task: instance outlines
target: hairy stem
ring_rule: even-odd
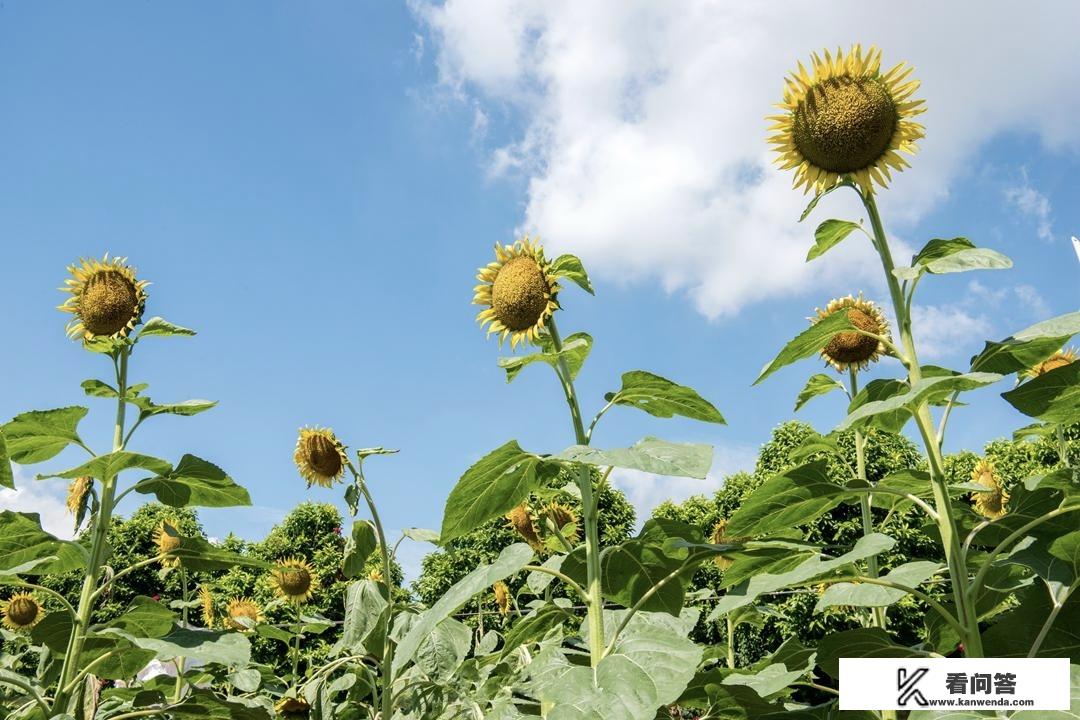
[[[854,430],[857,473],[858,479],[869,484],[866,468],[866,456],[865,439],[861,430]],[[860,493],[860,505],[862,525],[864,537],[873,533],[874,529],[871,508],[871,493]],[[872,625],[883,629],[887,628],[887,616],[885,608],[875,607],[872,611]],[[857,366],[849,366],[850,393],[853,399],[858,393]],[[879,577],[879,569],[876,555],[867,558],[867,567],[868,575],[873,578]]]

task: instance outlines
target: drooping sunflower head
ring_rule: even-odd
[[[877,361],[886,351],[886,347],[881,340],[853,331],[845,331],[834,334],[821,352],[822,357],[840,373],[850,368],[864,368],[871,362]],[[882,311],[875,304],[863,299],[861,293],[857,298],[852,296],[831,300],[824,310],[818,309],[816,317],[811,319],[811,323],[816,323],[838,312],[846,312],[849,320],[856,328],[886,339],[891,339],[888,323]]]
[[[488,334],[498,333],[501,344],[509,336],[512,349],[522,342],[535,343],[555,310],[559,308],[557,297],[560,287],[540,245],[527,237],[510,245],[495,245],[496,260],[478,271],[477,278],[481,283],[474,288],[473,303],[488,306],[477,315],[478,322],[487,326]]]
[[[70,513],[78,517],[83,507],[83,503],[92,484],[93,480],[89,475],[72,479],[67,492],[66,507]]]
[[[1028,377],[1035,378],[1051,371],[1071,364],[1077,360],[1077,354],[1075,350],[1071,348],[1064,348],[1047,359],[1031,368],[1025,373]]]
[[[770,143],[779,155],[776,161],[783,169],[795,169],[795,186],[819,192],[829,189],[845,178],[852,178],[867,195],[873,192],[873,182],[884,188],[891,179],[890,169],[900,171],[909,165],[899,153],[913,154],[916,150],[915,142],[924,137],[924,127],[911,119],[925,110],[924,101],[911,98],[921,83],[910,78],[913,68],[902,62],[882,73],[880,50],[872,46],[865,52],[857,43],[846,55],[840,48],[834,56],[826,49],[821,56],[813,53],[809,72],[802,64],[786,79],[781,114],[770,116]]]
[[[579,520],[575,511],[567,505],[554,501],[544,507],[543,512],[547,520],[553,524],[570,544],[575,544],[579,536],[580,526]]]
[[[994,466],[990,461],[983,459],[978,461],[972,471],[972,482],[989,489],[984,492],[972,492],[972,499],[975,510],[980,514],[991,520],[999,519],[1007,513],[1007,505],[1010,496],[1004,489],[997,474]]]
[[[255,601],[249,598],[237,597],[229,600],[226,607],[227,617],[223,619],[223,623],[227,628],[244,632],[249,631],[262,620],[261,608]]]
[[[278,716],[287,720],[306,720],[309,716],[310,710],[310,706],[305,699],[298,697],[283,697],[275,704],[275,711]]]
[[[496,605],[500,614],[505,618],[509,615],[511,608],[511,600],[509,588],[503,581],[498,581],[492,587]]]
[[[97,338],[115,338],[126,337],[141,321],[147,297],[146,288],[149,283],[137,279],[134,268],[127,265],[126,258],[109,258],[107,253],[102,260],[92,259],[82,259],[67,268],[72,277],[65,280],[65,291],[72,294],[58,309],[75,314],[67,327],[68,337],[89,340]]]
[[[272,579],[276,594],[280,597],[294,603],[303,603],[310,599],[319,586],[318,579],[310,565],[304,559],[294,557],[282,561],[272,572]]]
[[[198,595],[204,622],[207,628],[212,628],[216,620],[215,600],[209,588],[205,584],[200,586]]]
[[[513,530],[535,550],[539,553],[543,551],[544,545],[537,531],[533,514],[527,505],[523,503],[512,509],[506,516],[508,527]]]
[[[164,567],[175,567],[179,565],[179,558],[172,554],[181,546],[182,539],[176,522],[171,520],[163,520],[159,525],[154,536],[154,542],[158,549],[159,560]]]
[[[3,625],[12,630],[27,630],[33,627],[45,617],[44,609],[34,596],[28,593],[17,593],[4,602],[0,610],[3,616]]]
[[[727,524],[727,519],[721,519],[715,524],[710,537],[710,543],[717,545],[727,544],[734,540],[726,536]],[[717,567],[722,570],[728,569],[733,563],[733,559],[723,555],[718,555],[714,557],[714,562]]]
[[[348,459],[345,446],[337,439],[332,430],[315,428],[300,428],[294,456],[294,461],[301,475],[307,482],[308,488],[314,483],[324,487],[330,487],[344,475]]]

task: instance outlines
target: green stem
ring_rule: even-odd
[[[584,588],[571,578],[560,571],[540,565],[527,565],[522,568],[523,571],[537,572],[550,575],[558,579],[577,593],[584,601],[589,602],[589,597]]]
[[[299,655],[302,630],[301,605],[299,601],[292,602],[294,608],[296,624],[292,649],[292,680],[295,685],[299,685],[299,677],[298,673],[299,665]]]
[[[90,617],[94,606],[96,588],[108,548],[107,536],[115,504],[116,476],[103,477],[99,511],[93,526],[89,561],[78,604],[78,615],[70,637],[53,704],[53,714],[67,713],[72,698],[66,689],[78,671],[82,653],[88,634]],[[113,452],[123,450],[126,406],[127,374],[130,348],[122,347],[118,352],[118,361],[114,360],[117,382],[118,396],[112,448]]]
[[[729,669],[735,669],[735,641],[734,634],[735,628],[733,619],[730,612],[725,616],[727,635],[727,663]]]
[[[588,466],[581,464],[578,469],[578,482],[582,504],[582,516],[585,529],[585,539],[587,566],[588,620],[591,665],[595,667],[604,656],[605,646],[603,607],[600,573],[600,548],[598,532],[598,509],[592,486],[592,476]],[[590,440],[582,421],[580,409],[569,367],[561,353],[563,347],[553,316],[548,323],[548,329],[558,358],[556,372],[560,379],[570,411],[577,445],[588,445]]]
[[[182,595],[183,605],[181,614],[182,620],[182,626],[187,630],[189,622],[189,612],[188,603],[190,599],[189,592],[189,586],[187,570],[184,566],[179,569],[181,573]],[[173,702],[179,702],[182,696],[184,683],[183,678],[186,660],[184,656],[180,656],[176,658],[177,676],[175,685]]]
[[[854,430],[857,473],[858,479],[869,484],[866,468],[866,458],[865,439],[860,429]],[[864,537],[874,533],[870,493],[860,493],[860,505],[862,525]],[[883,629],[887,628],[887,616],[885,608],[874,607],[871,613],[873,626]],[[850,392],[853,399],[858,393],[857,366],[851,365],[849,369]],[[867,567],[868,575],[873,578],[879,577],[879,569],[876,555],[867,558]]]
[[[1065,435],[1063,426],[1059,424],[1056,428],[1056,432],[1059,449],[1059,464],[1064,468],[1070,468],[1069,450]]]
[[[927,453],[936,511],[938,515],[937,524],[950,574],[953,596],[964,632],[962,637],[967,657],[982,657],[983,653],[978,620],[967,593],[968,569],[958,536],[950,498],[947,489],[943,457],[928,404],[923,400],[916,407],[913,415]],[[874,196],[859,192],[873,229],[876,240],[875,247],[880,257],[898,325],[898,329],[904,353],[901,358],[908,371],[909,384],[914,387],[922,378],[912,330],[910,309],[894,273],[895,266]]]

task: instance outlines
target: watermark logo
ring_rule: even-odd
[[[901,706],[907,706],[912,701],[923,707],[928,706],[928,702],[925,697],[915,685],[930,672],[928,668],[922,667],[912,670],[902,667],[897,669],[897,688],[898,692],[897,703]]]

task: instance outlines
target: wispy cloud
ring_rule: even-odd
[[[912,319],[919,346],[920,355],[928,359],[938,359],[957,355],[970,354],[981,347],[981,342],[991,335],[993,329],[989,320],[984,315],[974,315],[958,305],[914,305],[912,309]]]
[[[1026,169],[1021,169],[1021,179],[1018,184],[1005,189],[1004,194],[1006,201],[1013,205],[1022,213],[1033,218],[1036,223],[1036,231],[1039,238],[1045,241],[1051,241],[1053,236],[1051,203],[1047,197],[1036,189],[1031,183]]]

